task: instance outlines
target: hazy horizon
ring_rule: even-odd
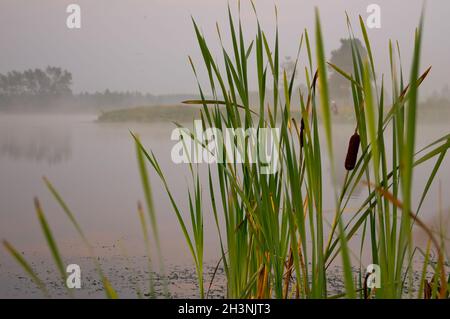
[[[190,0],[183,1],[131,0],[126,2],[113,0],[80,1],[50,1],[3,0],[0,4],[0,49],[2,56],[0,60],[0,73],[31,68],[42,68],[48,65],[60,66],[73,73],[73,92],[110,90],[119,91],[139,91],[152,94],[195,93],[198,89],[186,56],[191,55],[197,65],[201,65],[201,57],[192,27],[191,15],[195,18],[209,42],[216,57],[220,57],[219,43],[215,25],[217,20],[227,43],[227,1],[212,1]],[[315,1],[259,0],[256,4],[259,20],[272,41],[275,22],[274,5],[278,6],[281,55],[286,56],[295,56],[301,34],[306,27],[312,35],[314,31],[314,6],[319,8],[323,27],[327,58],[331,51],[339,48],[339,39],[347,37],[345,10],[349,13],[357,36],[360,37],[357,15],[361,14],[364,19],[369,15],[366,11],[367,6],[373,2],[381,6],[381,29],[369,29],[369,35],[379,69],[387,73],[388,53],[388,39],[399,40],[405,69],[409,68],[414,30],[418,23],[423,1],[363,1],[357,0],[337,1],[331,6],[327,0]],[[450,2],[441,0],[426,3],[425,28],[422,61],[422,70],[430,64],[434,67],[422,90],[426,94],[450,84],[447,76],[450,69],[450,42],[436,40],[433,35],[441,36],[443,30],[450,30]],[[248,1],[241,1],[241,13],[247,40],[253,37],[255,29],[255,16]],[[71,3],[80,4],[82,27],[78,30],[71,30],[66,27],[66,7]],[[229,1],[233,12],[237,17],[237,1]],[[256,74],[251,74],[250,79],[256,84]],[[206,73],[201,69],[200,74]]]

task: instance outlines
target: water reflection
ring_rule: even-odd
[[[166,123],[97,123],[92,115],[43,116],[9,116],[0,116],[0,235],[15,242],[21,242],[24,248],[30,247],[38,240],[42,239],[39,226],[31,223],[29,212],[33,212],[32,197],[38,196],[49,213],[57,212],[59,208],[42,183],[42,175],[48,177],[67,201],[93,242],[106,246],[120,238],[127,238],[124,241],[130,255],[143,253],[138,243],[142,243],[142,238],[135,234],[140,234],[141,226],[138,218],[133,218],[136,208],[136,202],[144,197],[135,155],[135,146],[129,131],[139,134],[146,148],[152,150],[160,163],[168,184],[183,214],[190,212],[185,188],[189,185],[189,170],[187,165],[175,165],[171,159],[171,149],[174,144],[170,139],[173,126]],[[172,262],[183,262],[190,260],[189,251],[181,244],[184,240],[166,192],[154,171],[149,169],[158,222],[164,242],[162,246],[166,258]],[[334,162],[337,186],[343,186],[347,172],[344,167],[349,140],[354,131],[354,125],[336,124],[333,128]],[[326,141],[322,133],[321,137],[323,169],[323,205],[327,220],[331,225],[335,212],[334,191],[331,179],[331,166],[327,158]],[[431,187],[421,210],[422,219],[428,226],[433,224],[432,218],[438,214],[439,182]],[[205,248],[205,258],[217,258],[218,241],[213,215],[205,211],[205,237],[209,241]],[[430,163],[419,166],[415,172],[413,204],[416,208],[434,164]],[[420,148],[448,132],[448,125],[429,125],[418,128],[423,134],[418,134],[417,147]],[[367,195],[367,187],[360,181],[346,207],[345,217],[351,218]],[[450,160],[446,158],[435,180],[442,182],[442,190],[449,189]],[[75,234],[70,235],[64,223],[65,216],[55,213],[52,221],[56,226],[57,235],[78,238]],[[204,164],[200,175],[207,192],[208,178],[208,166]],[[442,208],[450,207],[450,197],[442,193]],[[212,206],[205,195],[204,206],[207,211]],[[392,146],[390,141],[386,141],[386,149],[390,152]],[[58,164],[64,162],[68,163],[49,167],[47,163]],[[73,246],[67,255],[74,254]],[[213,173],[213,181],[218,179]],[[360,180],[366,180],[365,174]]]
[[[59,164],[68,161],[71,157],[72,153],[70,132],[62,127],[51,127],[31,125],[23,126],[19,130],[12,125],[3,122],[0,128],[0,159],[23,160],[38,163],[46,163],[52,165]]]

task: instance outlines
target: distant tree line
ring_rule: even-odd
[[[105,110],[150,105],[180,104],[182,100],[199,99],[197,95],[176,94],[156,95],[134,91],[119,92],[106,89],[101,92],[91,92],[72,93],[72,75],[69,71],[59,67],[49,66],[44,69],[30,69],[20,72],[15,70],[0,75],[0,111],[29,110],[33,111],[46,110],[73,110],[77,111],[90,110]],[[330,97],[340,105],[350,104],[350,86],[347,80],[330,67],[329,71],[330,91]],[[340,67],[348,73],[352,73],[351,49],[352,43],[350,39],[341,39],[340,48],[331,53],[330,62]],[[429,106],[450,106],[450,90],[448,86],[438,92],[434,92],[423,102]],[[283,66],[290,78],[292,76],[295,63],[291,58],[286,57]],[[364,58],[367,54],[360,41],[356,39],[354,45]],[[252,104],[257,105],[259,98],[256,92],[250,92],[250,99]],[[298,87],[305,93],[306,85],[302,84]],[[296,95],[294,95],[292,103],[298,103]]]
[[[70,104],[73,107],[85,108],[87,107],[101,110],[105,110],[113,108],[122,108],[151,105],[156,105],[181,104],[182,101],[186,100],[199,99],[198,95],[192,94],[175,94],[155,95],[148,93],[144,93],[137,91],[127,91],[123,92],[113,91],[106,89],[105,91],[92,93],[86,92],[82,92],[74,96]]]
[[[359,39],[343,38],[340,41],[340,47],[337,49],[331,52],[330,62],[344,71],[349,74],[353,74],[353,67],[352,48],[358,52],[362,60],[365,60],[369,55]],[[329,70],[329,91],[331,99],[339,104],[348,104],[352,102],[351,95],[351,83],[334,69],[330,67]]]
[[[11,71],[5,74],[0,74],[0,107],[6,107],[11,106],[32,104],[37,105],[46,104],[57,98],[60,98],[72,96],[72,92],[71,88],[72,82],[72,76],[70,72],[61,68],[49,66],[43,70],[41,69],[29,69],[22,72],[16,71]]]
[[[38,69],[34,69],[25,70],[24,72],[12,71],[4,75],[0,73],[0,95],[13,97],[16,96],[58,96],[71,95],[72,75],[70,72],[61,68],[48,66],[45,70]]]
[[[424,105],[424,109],[427,109],[435,107],[441,107],[443,106],[447,108],[447,110],[450,110],[450,89],[448,85],[447,83],[440,91],[434,90],[432,94],[427,97],[422,103]]]
[[[190,95],[162,95],[158,96],[146,93],[136,92],[116,92],[108,90],[93,93],[83,92],[75,94],[72,91],[72,75],[69,71],[59,67],[48,66],[44,69],[29,69],[22,72],[14,70],[0,75],[0,110],[19,110],[66,109],[70,110],[97,109],[106,110],[112,108],[120,108],[144,105],[169,104],[179,104],[182,100],[196,98],[196,96]]]

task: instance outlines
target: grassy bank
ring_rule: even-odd
[[[195,118],[199,118],[200,113],[200,108],[195,106],[185,105],[162,105],[158,106],[142,106],[117,110],[107,111],[100,114],[97,121],[102,123],[121,122],[143,122],[147,123],[158,122],[190,122]]]
[[[189,123],[196,119],[200,119],[200,107],[189,105],[159,105],[157,106],[141,106],[116,110],[106,111],[102,112],[98,117],[97,122],[102,123],[124,123],[128,122],[141,123],[170,123],[174,122],[183,123]],[[429,105],[426,103],[420,103],[418,110],[419,124],[425,124],[448,123],[450,120],[450,106],[441,106]],[[338,113],[333,116],[333,123],[347,123],[351,124],[355,122],[355,115],[353,110],[353,106],[350,105],[341,107]],[[301,110],[291,110],[292,117],[297,118],[301,118]],[[319,114],[319,122],[322,120]],[[280,118],[277,122],[280,123]]]

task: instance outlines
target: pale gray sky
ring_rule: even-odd
[[[0,0],[0,74],[15,69],[19,70],[50,65],[62,66],[74,73],[74,91],[94,91],[108,88],[114,90],[136,90],[158,94],[183,92],[189,93],[198,91],[186,56],[191,55],[196,63],[200,65],[200,57],[190,18],[191,14],[196,19],[219,57],[215,24],[218,20],[225,38],[227,2],[236,13],[236,0],[105,0]],[[406,68],[408,66],[414,30],[419,20],[422,2],[417,0],[334,0],[309,1],[278,0],[255,0],[262,27],[271,35],[274,28],[274,4],[278,6],[282,55],[295,55],[300,34],[306,26],[313,35],[314,7],[318,6],[320,10],[327,54],[338,46],[340,38],[347,36],[345,10],[349,12],[354,27],[358,32],[357,14],[367,17],[366,7],[373,2],[381,6],[382,28],[369,30],[369,35],[373,43],[374,53],[381,70],[386,70],[388,59],[387,43],[389,38],[400,40]],[[450,72],[450,2],[446,0],[429,0],[426,7],[425,33],[423,50],[422,69],[431,63],[434,67],[425,90],[439,89],[447,83]],[[69,30],[66,26],[66,8],[71,2],[81,5],[82,30]],[[249,37],[254,35],[255,18],[248,1],[242,0],[242,18]]]

